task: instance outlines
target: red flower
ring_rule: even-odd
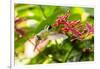
[[[67,20],[70,15],[69,11],[68,13],[62,16],[60,16],[56,19],[56,23],[55,23],[51,26],[55,27],[60,26],[58,25],[62,24],[66,23],[66,18]]]
[[[94,33],[94,29],[93,26],[92,26],[88,23],[87,22],[86,27],[87,31],[90,33]]]
[[[80,20],[69,21],[68,18],[70,16],[69,11],[68,13],[62,16],[58,17],[56,21],[52,26],[55,27],[60,26],[62,23],[63,27],[62,25],[61,30],[67,33],[71,33],[73,35],[71,36],[78,37],[80,38],[84,33],[83,34],[84,29],[83,31],[82,26],[85,27],[81,24]],[[91,33],[89,32],[93,33],[93,27],[89,24],[87,24],[86,27],[88,32]]]

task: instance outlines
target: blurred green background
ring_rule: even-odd
[[[25,36],[23,37],[21,37],[15,30],[15,64],[40,64],[57,63],[61,63],[72,62],[89,61],[93,61],[94,59],[94,37],[91,37],[90,39],[82,41],[77,41],[74,43],[70,42],[70,39],[69,39],[62,41],[61,40],[53,41],[49,42],[45,49],[39,54],[35,57],[31,59],[28,59],[24,58],[24,44],[27,40],[27,38],[31,38],[34,35],[40,32],[46,25],[50,25],[54,23],[57,17],[57,16],[64,15],[69,9],[71,13],[71,15],[68,20],[82,20],[80,21],[84,24],[86,24],[86,22],[88,22],[92,24],[93,26],[94,22],[94,10],[93,8],[81,7],[75,7],[59,6],[42,5],[20,4],[15,4],[15,18],[23,18],[27,20],[21,23],[23,24],[19,24],[18,26],[22,28],[24,31]],[[27,25],[28,20],[29,22]]]

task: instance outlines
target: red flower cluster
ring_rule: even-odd
[[[17,24],[19,24],[24,21],[26,21],[26,19],[24,18],[17,18],[16,16],[15,23],[15,30],[16,32],[19,36],[19,38],[23,37],[27,34],[25,34],[25,30],[22,28],[17,27]]]
[[[93,34],[94,33],[94,29],[93,26],[92,26],[88,23],[87,22],[86,28],[88,32]]]
[[[63,27],[61,27],[61,31],[63,31],[67,33],[71,33],[74,37],[79,37],[79,38],[83,35],[85,30],[87,31],[88,32],[93,32],[93,27],[89,24],[88,23],[84,29],[83,26],[80,21],[80,20],[69,21],[68,18],[70,15],[69,11],[68,13],[62,16],[59,16],[56,21],[57,22],[52,25],[53,27],[57,27],[61,25],[63,25]],[[87,29],[85,29],[85,28],[86,28]]]

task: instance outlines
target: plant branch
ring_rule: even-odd
[[[43,15],[46,20],[47,18],[47,17],[44,12],[44,8],[43,10],[42,6],[39,6]]]
[[[74,46],[70,49],[69,53],[66,52],[63,62],[64,62],[68,61],[69,57],[73,50]]]

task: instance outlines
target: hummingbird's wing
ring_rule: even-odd
[[[48,38],[50,40],[55,40],[63,38],[63,39],[67,39],[69,37],[64,34],[58,33],[53,33],[49,35]]]

